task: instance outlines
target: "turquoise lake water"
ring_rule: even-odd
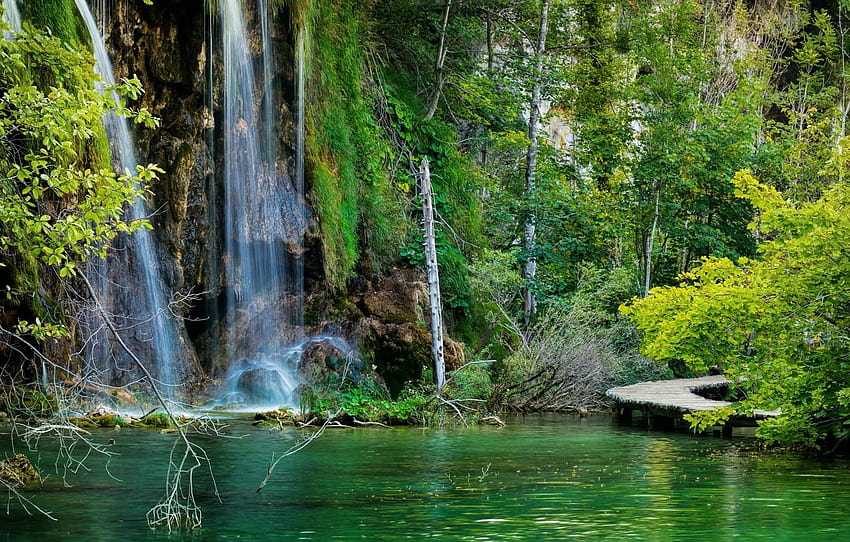
[[[262,493],[255,492],[265,475],[272,452],[282,452],[308,433],[297,430],[272,431],[237,421],[225,430],[236,439],[196,437],[210,455],[222,502],[217,502],[208,476],[200,475],[195,492],[204,512],[204,527],[188,534],[153,531],[146,526],[145,513],[163,495],[167,457],[176,436],[131,429],[98,431],[93,439],[114,442],[108,475],[100,458],[90,458],[90,471],[67,476],[68,488],[57,474],[25,495],[57,517],[57,522],[26,514],[13,498],[0,514],[0,542],[52,541],[355,540],[391,541],[439,538],[445,540],[649,540],[653,541],[710,540],[777,541],[850,540],[850,462],[806,458],[792,453],[762,453],[752,438],[727,439],[616,426],[606,417],[543,416],[508,419],[508,427],[330,429],[303,451],[282,461]],[[44,473],[54,470],[53,444],[43,440],[38,454],[30,454]],[[0,441],[0,453],[10,453],[9,436]]]

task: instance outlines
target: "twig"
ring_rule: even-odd
[[[447,405],[453,408],[457,414],[461,422],[465,426],[469,425],[466,422],[464,417],[459,408],[451,401],[447,400],[437,394],[436,396],[437,399]]]
[[[270,480],[274,470],[279,463],[285,458],[298,452],[305,448],[322,434],[334,418],[342,412],[340,408],[334,415],[330,416],[318,430],[313,434],[297,443],[286,451],[276,459],[273,452],[267,471],[267,474],[255,491],[259,493],[267,484]],[[312,418],[309,423],[315,422],[315,418]]]
[[[51,513],[41,508],[32,501],[20,493],[17,488],[5,480],[0,478],[0,485],[4,486],[9,491],[9,501],[14,496],[18,501],[28,515],[33,515],[29,508],[30,506],[43,516],[52,521],[59,521]],[[9,512],[9,504],[7,504],[7,515]]]

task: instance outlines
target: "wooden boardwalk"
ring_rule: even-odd
[[[702,411],[708,411],[731,406],[732,402],[709,399],[698,394],[698,392],[722,391],[729,388],[731,382],[723,376],[709,376],[698,378],[647,382],[609,389],[605,395],[614,400],[618,407],[614,414],[628,418],[633,410],[640,410],[647,414],[651,423],[656,420],[656,425],[670,425],[670,423],[657,423],[659,419],[673,420],[672,425],[676,425],[676,421],[686,414]],[[730,425],[752,425],[758,420],[777,416],[780,412],[774,411],[755,410],[752,416],[746,417],[737,416],[730,420]]]

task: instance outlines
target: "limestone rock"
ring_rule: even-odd
[[[0,481],[16,488],[29,486],[41,482],[41,478],[35,468],[27,457],[22,454],[18,454],[10,458],[0,461]]]

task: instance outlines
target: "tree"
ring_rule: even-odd
[[[423,204],[423,223],[426,265],[427,269],[430,304],[430,317],[432,341],[432,356],[437,392],[439,393],[445,384],[445,366],[443,337],[442,306],[440,298],[440,284],[434,226],[434,215],[430,167],[427,157],[422,159],[419,174]]]
[[[546,43],[550,0],[542,0],[540,13],[538,35],[535,53],[533,80],[529,110],[528,133],[528,146],[526,162],[525,185],[525,196],[529,202],[534,198],[536,187],[536,175],[541,98],[544,57],[546,50]],[[530,208],[525,217],[523,241],[524,250],[523,277],[525,281],[523,293],[525,318],[527,326],[537,311],[537,304],[534,288],[537,267],[536,246],[536,215]]]
[[[110,112],[133,116],[137,122],[154,123],[153,119],[143,112],[134,113],[96,91],[91,59],[62,45],[57,39],[33,32],[17,35],[14,41],[0,40],[0,180],[0,250],[14,280],[7,284],[7,301],[20,303],[30,298],[32,310],[39,305],[38,298],[44,294],[38,286],[38,275],[53,271],[61,279],[72,279],[86,259],[105,256],[110,241],[120,233],[148,226],[144,220],[128,221],[124,215],[125,206],[136,198],[145,197],[147,185],[159,170],[154,166],[140,167],[138,171],[118,174],[112,171],[101,123],[103,116]],[[115,89],[124,95],[137,96],[140,90],[138,81],[126,81]],[[74,325],[59,318],[52,329],[68,328]]]
[[[714,258],[703,261],[679,286],[654,289],[649,297],[622,308],[645,334],[643,353],[661,362],[681,365],[697,374],[713,364],[720,365],[733,380],[747,392],[745,399],[735,404],[735,413],[745,414],[755,409],[782,409],[779,417],[761,422],[757,433],[769,441],[812,445],[844,443],[850,436],[850,380],[846,367],[850,346],[850,265],[850,218],[845,211],[850,200],[850,187],[844,181],[830,188],[818,201],[800,203],[789,201],[774,188],[758,182],[749,170],[740,171],[735,177],[736,194],[750,201],[759,212],[758,221],[751,224],[767,239],[759,248],[760,260]],[[715,424],[731,413],[717,412],[693,418],[699,427]],[[847,165],[845,156],[835,155],[835,160]]]

